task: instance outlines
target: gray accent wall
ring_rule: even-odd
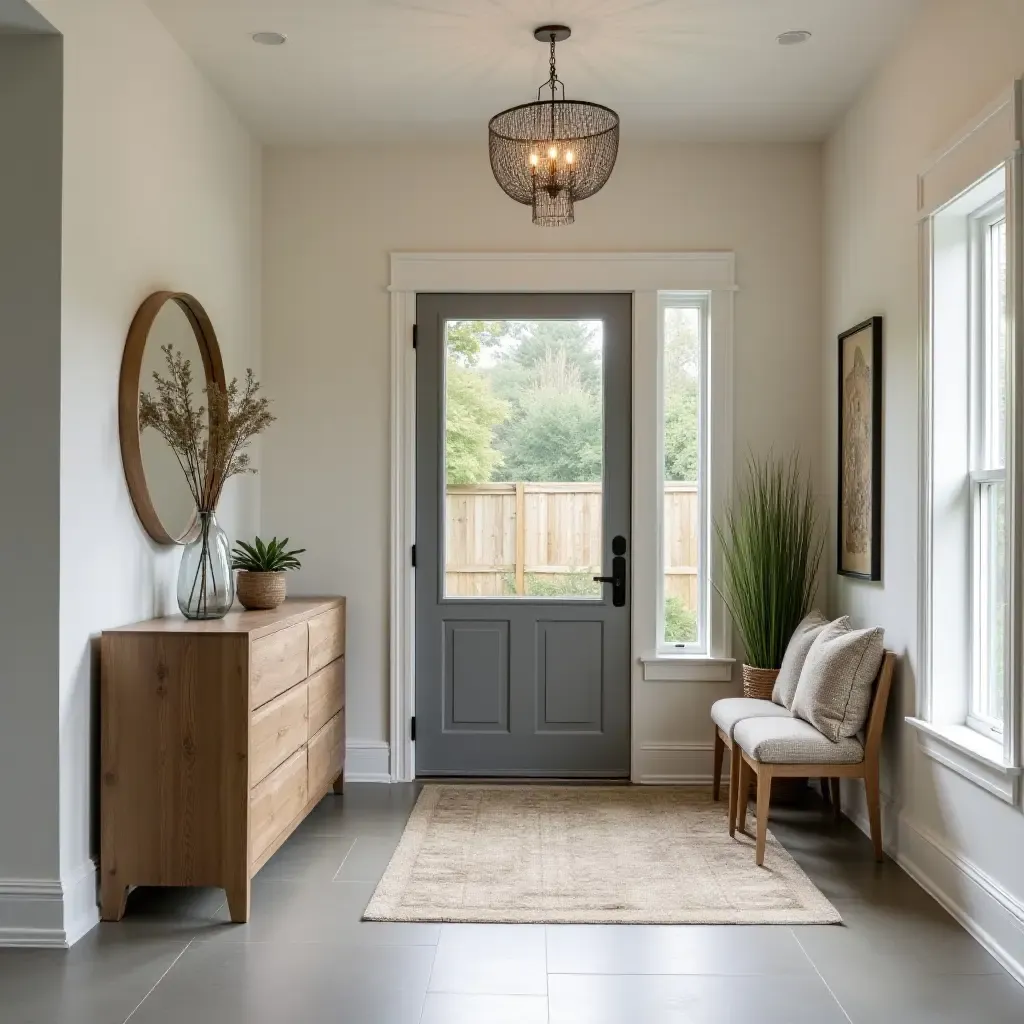
[[[0,658],[0,879],[59,878],[59,783],[60,433],[61,369],[62,40],[58,35],[0,34],[0,299]],[[0,10],[0,24],[7,24],[13,4],[6,0]],[[54,900],[55,928],[62,927],[61,904]]]

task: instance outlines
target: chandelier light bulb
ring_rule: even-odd
[[[529,162],[532,167],[536,167],[538,163],[538,157],[536,153],[531,153],[529,158]]]
[[[555,146],[551,146],[548,150],[548,157],[553,160],[557,158],[557,149]]]
[[[574,155],[571,150],[566,152],[565,159],[567,164],[572,164],[574,159]]]

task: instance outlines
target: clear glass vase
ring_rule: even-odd
[[[232,571],[230,545],[227,535],[219,526],[212,512],[199,513],[199,524],[197,536],[185,546],[178,574],[177,597],[179,608],[184,616],[194,620],[222,618],[231,607],[235,594],[234,576]]]

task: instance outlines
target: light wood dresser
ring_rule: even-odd
[[[331,788],[341,793],[345,750],[345,600],[340,598],[289,600],[273,612],[233,611],[221,620],[199,622],[166,617],[102,633],[101,656],[101,917],[117,921],[123,916],[129,885],[208,886],[225,888],[232,922],[248,921],[251,879]]]

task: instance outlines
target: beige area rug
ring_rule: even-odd
[[[680,788],[529,785],[428,785],[423,789],[395,853],[366,910],[364,920],[412,922],[711,924],[800,924],[841,923],[841,916],[770,833],[764,868],[755,866],[753,840],[746,836],[728,837],[726,802],[712,802],[707,791]]]

